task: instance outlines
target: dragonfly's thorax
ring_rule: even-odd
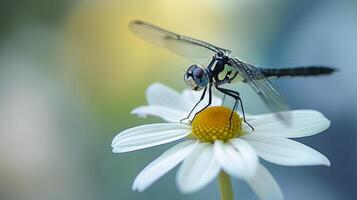
[[[208,68],[212,73],[215,76],[219,74],[223,71],[224,71],[225,66],[227,63],[227,58],[229,57],[225,56],[215,56],[208,67]]]
[[[225,83],[229,83],[234,79],[238,78],[239,76],[238,72],[228,63],[229,57],[225,55],[220,54],[216,54],[213,58],[207,68],[208,73],[210,78],[210,82],[215,84],[216,85],[221,85]]]

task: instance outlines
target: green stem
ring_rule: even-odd
[[[233,200],[234,198],[232,186],[230,178],[230,176],[223,171],[222,170],[219,174],[219,182],[221,194],[221,200]]]

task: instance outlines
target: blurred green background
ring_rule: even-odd
[[[296,1],[274,0],[270,1],[244,0],[225,1],[215,0],[157,0],[153,1],[123,0],[86,1],[2,0],[0,4],[0,200],[85,199],[127,200],[132,199],[218,199],[218,191],[216,183],[195,194],[181,195],[175,185],[175,171],[171,172],[143,193],[131,192],[131,185],[136,175],[152,160],[172,144],[126,154],[112,154],[110,144],[113,137],[120,131],[130,127],[160,120],[156,118],[139,119],[129,113],[133,108],[145,104],[145,90],[150,83],[160,82],[180,90],[184,88],[183,73],[191,61],[149,44],[133,35],[126,26],[130,20],[141,19],[180,33],[202,39],[232,50],[234,55],[245,61],[259,66],[284,67],[315,64],[336,66],[340,71],[331,77],[286,79],[275,82],[292,108],[308,108],[320,110],[333,122],[330,129],[323,134],[299,140],[323,152],[332,162],[332,167],[283,167],[265,163],[279,183],[287,200],[310,199],[334,200],[338,199],[357,200],[357,163],[356,159],[357,125],[356,77],[357,71],[357,1],[308,0]],[[257,199],[244,182],[234,180],[236,199]],[[254,103],[249,102],[251,110],[256,110]]]

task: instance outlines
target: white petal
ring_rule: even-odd
[[[192,107],[200,100],[203,91],[199,91],[189,90],[187,89],[182,92],[182,95],[186,102]],[[212,106],[220,106],[222,104],[222,100],[218,97],[213,94],[212,95]],[[208,96],[207,92],[205,100],[203,100],[203,102],[207,102]]]
[[[256,166],[250,166],[251,164],[245,161],[246,157],[242,155],[242,153],[237,151],[230,143],[225,143],[221,141],[215,141],[214,146],[214,156],[215,158],[218,162],[221,168],[229,174],[237,178],[240,178],[245,179],[254,175]]]
[[[252,173],[256,173],[255,172],[259,163],[259,160],[257,154],[250,144],[242,139],[238,138],[234,138],[234,139],[229,140],[229,144],[230,143],[239,151],[242,156],[243,160],[246,164],[249,169],[249,171],[252,171]]]
[[[190,126],[178,123],[159,123],[155,124],[144,125],[128,129],[120,133],[113,139],[112,143],[113,153],[119,153],[137,150],[154,146],[171,142],[182,138],[188,135],[191,130]]]
[[[182,165],[181,165],[177,174],[177,185],[181,192],[186,193],[191,193],[199,190],[207,185],[216,177],[220,170],[219,165],[213,157],[213,149],[211,144],[207,143],[199,143],[196,147],[184,161]]]
[[[330,125],[330,121],[319,112],[312,110],[296,110],[292,111],[287,111],[290,118],[290,122],[285,122],[277,119],[275,114],[264,114],[255,116],[249,123],[253,126],[255,130],[253,134],[265,135],[274,136],[281,136],[289,138],[305,137],[317,134],[327,129]],[[248,128],[244,130],[249,130]]]
[[[283,200],[283,195],[279,186],[276,181],[270,173],[263,165],[259,164],[258,169],[256,175],[252,178],[247,180],[247,182],[253,190],[261,200]]]
[[[270,162],[281,165],[292,166],[302,166],[319,165],[323,165],[330,166],[330,162],[324,155],[313,149],[303,144],[286,138],[270,137],[262,136],[253,134],[249,134],[242,137],[254,148],[259,156],[264,159]]]
[[[195,91],[187,89],[185,89],[182,93],[182,97],[184,98],[186,102],[190,104],[192,106],[199,101],[201,96],[202,96],[202,91]]]
[[[153,83],[155,84],[150,85],[146,92],[149,105],[153,105],[158,106],[165,107],[178,110],[185,111],[189,110],[189,106],[186,103],[183,97],[176,91],[162,84],[158,83]]]
[[[178,110],[173,109],[165,107],[157,106],[142,106],[135,109],[130,113],[135,114],[136,114],[140,117],[146,117],[147,115],[151,115],[159,117],[169,122],[180,122],[181,119],[185,118],[188,114],[189,113]]]
[[[136,178],[133,184],[133,190],[143,191],[152,184],[177,165],[191,152],[198,142],[197,140],[189,140],[180,143],[169,149],[143,169]]]

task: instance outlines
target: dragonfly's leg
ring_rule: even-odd
[[[242,101],[238,92],[232,90],[224,89],[225,90],[228,92],[230,92],[236,95],[237,98],[240,103],[242,110],[243,117],[243,121],[248,125],[249,125],[250,128],[254,131],[253,125],[252,127],[246,120],[244,108]]]
[[[211,83],[208,87],[210,88],[208,88],[209,96],[208,104],[203,108],[195,114],[193,119],[201,112],[205,109],[211,105],[212,101],[212,85]]]
[[[235,98],[234,96],[235,101],[232,112],[231,112],[229,120],[229,128],[231,128],[231,125],[233,114],[236,110],[238,106],[238,98]]]
[[[245,113],[244,108],[242,101],[242,99],[238,96],[239,101],[241,106],[243,116],[243,120],[254,132],[254,127],[246,121]]]
[[[254,130],[253,126],[249,124],[246,120],[244,108],[242,101],[238,92],[231,90],[223,88],[219,88],[218,85],[216,88],[220,91],[234,98],[235,100],[235,104],[232,111],[230,118],[230,121],[232,116],[232,115],[236,108],[236,104],[238,100],[240,104],[241,105],[243,117],[243,121],[254,131]]]
[[[200,103],[204,98],[207,90],[207,87],[205,87],[205,88],[200,98],[200,99],[191,110],[187,117],[183,119],[180,120],[180,123],[183,123],[181,122],[190,118],[188,117],[190,117],[192,113],[195,109]]]
[[[235,111],[237,107],[238,103],[239,99],[238,101],[237,95],[233,94],[228,91],[227,91],[224,89],[217,86],[216,85],[216,89],[225,94],[229,96],[230,96],[235,99],[235,102],[232,110],[230,115],[229,122],[229,129],[231,126],[231,122],[233,114]]]

